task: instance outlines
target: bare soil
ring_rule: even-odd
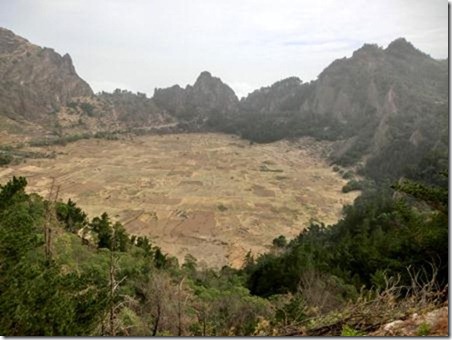
[[[88,213],[90,219],[106,211],[115,220],[121,221],[130,233],[148,236],[165,251],[175,256],[182,262],[186,254],[190,253],[207,266],[220,267],[227,264],[240,268],[247,251],[257,254],[268,250],[274,238],[282,234],[291,239],[313,220],[331,224],[340,219],[343,205],[351,203],[360,192],[341,193],[341,188],[347,182],[326,163],[324,156],[328,144],[305,138],[294,141],[281,141],[269,144],[253,144],[234,136],[219,134],[174,134],[158,136],[145,136],[113,141],[93,139],[80,141],[63,146],[46,147],[46,151],[57,151],[56,159],[32,159],[22,164],[0,169],[0,183],[4,184],[14,175],[27,177],[29,184],[28,190],[45,196],[49,191],[53,176],[60,187],[60,198],[64,200],[71,198]],[[40,152],[44,148],[33,148]]]

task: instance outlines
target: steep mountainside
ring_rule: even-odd
[[[34,138],[45,136],[57,138],[70,135],[103,132],[126,131],[137,129],[147,130],[172,127],[175,123],[175,119],[170,116],[156,106],[152,99],[147,98],[144,94],[134,94],[128,91],[117,90],[112,94],[104,93],[95,96],[89,85],[77,75],[70,56],[66,54],[62,57],[52,49],[39,47],[18,36],[6,29],[0,27],[0,97],[0,120],[6,130],[21,133]]]
[[[365,159],[372,158],[367,164],[368,172],[375,176],[379,173],[391,174],[396,177],[402,174],[401,169],[397,167],[398,163],[408,165],[422,158],[427,150],[447,148],[448,86],[448,71],[445,64],[432,58],[416,49],[404,39],[397,39],[384,50],[374,45],[365,45],[354,53],[351,58],[336,61],[321,73],[316,83],[313,94],[302,106],[301,114],[312,113],[323,116],[330,116],[331,128],[339,137],[349,139],[335,157],[343,164],[352,164],[364,156]]]
[[[94,95],[89,85],[77,75],[69,55],[61,56],[52,49],[39,47],[18,36],[6,29],[0,27],[0,114],[16,120],[21,118],[33,121],[49,121],[49,114],[58,111],[60,107],[65,105],[75,97],[86,96]]]
[[[317,80],[308,84],[303,84],[294,77],[276,83],[270,87],[256,91],[240,102],[242,115],[236,123],[236,130],[241,132],[243,136],[258,141],[271,141],[285,137],[308,135],[323,139],[337,140],[336,151],[331,156],[333,160],[344,165],[350,165],[360,161],[372,165],[366,171],[374,176],[384,173],[397,177],[402,174],[402,167],[423,158],[428,151],[435,150],[443,152],[447,150],[448,88],[448,71],[446,62],[436,60],[416,49],[402,37],[394,41],[386,49],[367,44],[355,52],[351,58],[345,58],[335,61],[320,74]]]
[[[433,111],[443,105],[447,104],[447,70],[442,63],[432,58],[416,49],[404,39],[397,39],[384,50],[375,45],[365,45],[354,53],[351,58],[335,61],[319,75],[313,94],[302,106],[301,113],[314,112],[319,115],[328,115],[342,125],[345,137],[356,134],[356,128],[361,128],[372,122],[377,125],[376,143],[385,143],[381,139],[387,128],[390,117],[403,116],[408,119],[414,118],[426,110]]]
[[[151,127],[174,124],[177,121],[157,106],[152,98],[148,98],[145,94],[141,93],[135,94],[129,91],[116,89],[113,93],[102,92],[97,95],[98,99],[109,106],[117,120],[121,124],[132,128],[143,127]]]
[[[233,90],[218,78],[214,77],[208,72],[204,71],[199,76],[193,86],[188,86],[184,89],[177,85],[167,89],[156,89],[153,99],[158,106],[166,110],[171,114],[185,122],[194,122],[196,127],[201,127],[205,125],[211,126],[213,125],[217,126],[231,119],[237,114],[239,101]]]
[[[292,77],[279,81],[268,87],[264,87],[251,93],[245,98],[241,100],[240,104],[242,112],[258,112],[262,114],[278,114],[289,111],[295,111],[299,110],[301,106],[306,99],[312,87],[307,84],[303,84],[299,78],[295,77]]]
[[[195,122],[197,124],[185,125],[186,130],[207,128],[240,135],[255,142],[270,142],[285,138],[307,136],[336,141],[334,151],[330,156],[332,161],[347,166],[358,165],[365,174],[380,179],[383,175],[395,179],[415,167],[432,153],[442,154],[442,159],[447,154],[448,84],[447,62],[434,59],[417,49],[403,38],[399,38],[384,49],[376,45],[366,44],[353,53],[352,57],[336,60],[321,73],[316,81],[304,83],[294,76],[255,91],[239,102],[229,87],[206,72],[202,73],[194,85],[183,89],[176,85],[168,89],[157,89],[154,96],[156,104],[181,120]]]
[[[178,85],[165,89],[156,89],[153,99],[144,95],[118,90],[111,94],[102,93],[95,96],[88,85],[77,76],[69,56],[62,57],[51,49],[38,47],[4,29],[0,30],[0,120],[17,129],[17,124],[12,121],[31,122],[46,132],[57,136],[97,132],[154,131],[159,128],[168,131],[219,131],[236,134],[255,142],[269,142],[286,138],[306,136],[335,141],[335,147],[329,158],[334,162],[346,166],[357,166],[364,174],[378,179],[382,177],[397,178],[424,162],[433,154],[440,155],[443,162],[448,156],[448,60],[435,60],[402,38],[393,41],[387,48],[366,44],[353,53],[352,57],[336,60],[321,73],[316,81],[304,83],[294,76],[255,91],[240,101],[230,87],[208,72],[202,72],[193,85],[182,88]]]
[[[68,103],[66,107],[61,107],[57,114],[57,120],[56,124],[64,135],[91,133],[112,133],[149,131],[175,128],[177,124],[175,119],[159,108],[154,104],[153,100],[140,93],[135,94],[126,90],[117,89],[112,93],[103,92],[91,97],[80,97]]]

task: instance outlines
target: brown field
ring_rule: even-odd
[[[282,234],[289,238],[296,236],[311,220],[322,221],[329,225],[340,218],[343,204],[351,203],[359,193],[353,192],[344,195],[340,189],[347,182],[331,169],[321,155],[326,145],[309,139],[301,139],[297,141],[282,141],[262,145],[249,143],[236,137],[220,134],[178,134],[172,135],[136,137],[117,141],[95,140],[83,140],[64,146],[53,146],[45,149],[57,151],[56,159],[32,159],[22,164],[0,169],[0,183],[4,183],[14,175],[27,176],[29,184],[28,191],[47,195],[53,176],[60,187],[60,198],[64,200],[71,198],[88,213],[91,218],[105,211],[115,220],[121,221],[130,233],[148,236],[165,251],[183,261],[184,256],[189,253],[208,266],[220,267],[227,264],[239,267],[249,249],[256,254],[268,250],[273,239]]]

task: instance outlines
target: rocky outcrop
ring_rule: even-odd
[[[310,87],[309,84],[303,84],[299,78],[295,77],[291,77],[286,79],[279,81],[268,87],[264,87],[251,93],[245,98],[242,99],[240,103],[240,109],[244,112],[256,112],[264,114],[276,114],[284,112],[292,112],[299,111],[303,103],[309,94]]]
[[[394,152],[389,149],[405,149],[409,152],[396,151],[402,153],[393,160],[402,162],[423,157],[416,151],[432,149],[441,140],[441,148],[447,147],[444,142],[447,138],[447,115],[448,93],[448,70],[444,61],[439,61],[420,51],[402,37],[390,43],[386,49],[375,45],[365,44],[350,57],[336,60],[321,73],[316,81],[304,85],[296,78],[289,78],[254,92],[240,102],[242,117],[236,128],[246,131],[245,137],[261,141],[271,141],[278,138],[305,135],[339,141],[331,156],[333,160],[347,166],[373,158],[380,157],[379,162]],[[392,169],[379,169],[387,172]]]
[[[396,178],[401,173],[400,168],[408,166],[415,159],[420,159],[434,149],[442,152],[448,148],[448,61],[433,59],[402,38],[393,41],[385,49],[376,45],[365,44],[350,57],[336,60],[321,73],[316,81],[304,83],[294,76],[255,91],[240,101],[230,87],[208,72],[202,72],[194,83],[183,88],[177,85],[164,89],[156,89],[153,98],[124,91],[94,96],[88,84],[77,75],[69,55],[61,56],[51,49],[39,47],[5,29],[0,30],[0,116],[22,123],[32,123],[56,134],[64,133],[64,129],[80,133],[87,131],[144,129],[149,131],[157,127],[176,127],[180,131],[219,131],[236,134],[257,142],[269,142],[284,138],[307,136],[338,142],[331,155],[332,161],[344,166],[360,164],[374,169],[366,174],[376,177],[381,172]]]
[[[59,110],[63,106],[76,97],[94,95],[89,85],[77,75],[71,59],[68,54],[61,56],[52,49],[39,47],[18,36],[6,29],[0,27],[0,85],[0,114],[16,120],[23,119],[39,122],[50,121],[49,115]]]
[[[413,337],[422,336],[449,336],[448,325],[448,306],[447,306],[425,313],[420,313],[422,314],[415,313],[411,315],[406,319],[393,321],[382,326],[377,330],[367,335],[376,336],[382,337],[385,336],[409,336]]]
[[[103,131],[128,131],[136,129],[147,130],[172,127],[176,124],[176,120],[155,104],[153,100],[140,93],[135,94],[124,90],[117,90],[112,93],[102,93],[95,95],[88,84],[77,75],[71,59],[68,54],[61,56],[52,49],[39,47],[18,36],[6,29],[0,28],[0,95],[0,115],[7,119],[21,123],[23,127],[22,134],[33,134],[31,126],[40,126],[44,132],[40,135],[58,136],[91,133]]]
[[[65,106],[60,108],[56,115],[56,120],[55,124],[60,128],[60,134],[69,135],[89,133],[107,133],[161,131],[173,131],[177,126],[177,120],[165,111],[157,107],[154,102],[143,93],[135,93],[125,90],[116,89],[113,93],[101,92],[95,96],[87,97],[79,97],[70,102]]]
[[[204,71],[199,76],[193,86],[189,85],[184,89],[177,85],[166,89],[156,89],[154,95],[153,100],[159,107],[164,109],[174,116],[184,121],[195,121],[201,125],[205,124],[216,125],[219,120],[223,121],[234,116],[238,111],[238,99],[233,90],[227,85],[222,82],[221,79],[214,77],[208,72]]]
[[[101,92],[97,95],[98,99],[104,103],[104,111],[112,110],[112,115],[121,123],[129,127],[137,127],[156,126],[166,124],[174,123],[177,121],[164,110],[158,107],[155,103],[153,99],[149,98],[143,93],[133,93],[129,91],[117,89],[112,93]]]
[[[429,102],[440,101],[447,101],[447,70],[437,61],[416,49],[403,38],[394,41],[385,49],[372,45],[366,44],[361,48],[354,52],[352,57],[336,60],[321,73],[314,86],[313,95],[304,103],[301,113],[308,111],[321,115],[330,114],[338,120],[347,124],[357,124],[373,118],[378,118],[415,108],[418,113],[421,109],[413,106],[429,97]]]

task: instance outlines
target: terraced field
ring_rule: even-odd
[[[339,220],[343,204],[352,203],[358,192],[343,194],[340,189],[347,182],[324,161],[325,144],[306,139],[295,141],[282,141],[262,145],[250,143],[237,137],[220,134],[179,134],[173,135],[135,137],[116,141],[96,140],[83,140],[63,146],[47,147],[46,151],[56,150],[56,159],[34,159],[22,164],[0,169],[0,182],[4,183],[14,175],[27,176],[30,190],[46,195],[54,177],[60,188],[60,198],[64,200],[71,198],[85,210],[91,218],[105,211],[115,220],[121,221],[130,233],[148,236],[165,251],[183,260],[184,256],[189,253],[208,266],[222,267],[225,263],[239,268],[246,253],[250,250],[256,254],[267,250],[274,238],[282,234],[289,238],[296,236],[311,219],[331,223]]]

